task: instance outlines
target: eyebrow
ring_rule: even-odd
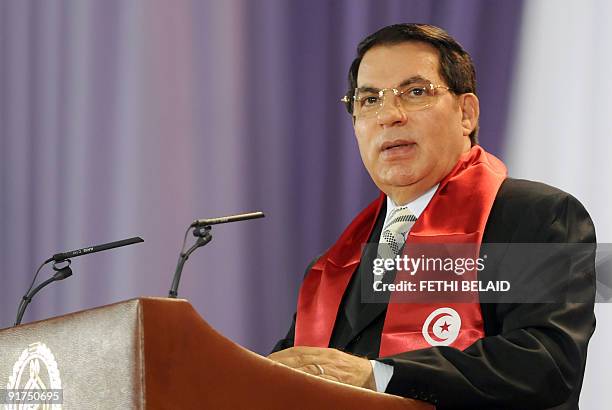
[[[421,82],[431,83],[431,81],[419,75],[410,77],[403,81],[395,87],[403,87],[415,83],[423,83]],[[369,85],[365,85],[356,89],[362,92],[366,92],[379,93],[380,89]]]

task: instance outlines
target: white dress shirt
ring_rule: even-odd
[[[377,392],[384,392],[386,389],[393,375],[394,367],[389,365],[375,360],[371,360],[376,386]],[[419,197],[406,205],[414,214],[418,219],[429,203],[437,189],[439,184],[437,184]],[[390,214],[394,209],[398,207],[391,198],[387,196],[387,204],[386,215],[383,226],[386,226]]]

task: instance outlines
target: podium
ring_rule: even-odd
[[[0,331],[0,389],[24,389],[26,384],[31,388],[60,390],[62,404],[49,405],[48,409],[262,409],[270,410],[305,409],[374,409],[433,410],[433,406],[426,403],[371,391],[326,380],[291,369],[252,352],[223,337],[204,321],[186,300],[158,298],[140,298],[53,318]]]

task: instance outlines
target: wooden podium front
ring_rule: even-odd
[[[187,301],[161,298],[141,298],[11,328],[0,331],[0,389],[24,389],[26,385],[30,388],[61,389],[63,404],[45,407],[51,409],[281,409],[434,409],[429,404],[332,382],[285,367],[243,348],[219,334],[202,319]]]

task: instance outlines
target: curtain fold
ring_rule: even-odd
[[[482,106],[481,143],[492,151],[498,151],[504,134],[510,77],[523,2],[456,1],[284,1],[280,0],[184,1],[8,1],[0,3],[0,327],[9,326],[37,265],[53,253],[137,235],[144,237],[145,244],[73,259],[74,276],[43,291],[33,302],[24,320],[31,321],[142,295],[167,295],[184,231],[192,219],[261,209],[267,213],[266,219],[214,227],[212,243],[192,256],[185,267],[179,295],[189,299],[206,320],[231,339],[264,354],[287,329],[295,307],[298,288],[308,261],[328,248],[353,216],[376,196],[376,190],[362,166],[349,117],[338,100],[346,91],[346,74],[359,40],[382,26],[399,22],[422,22],[440,25],[463,44],[476,61]]]

